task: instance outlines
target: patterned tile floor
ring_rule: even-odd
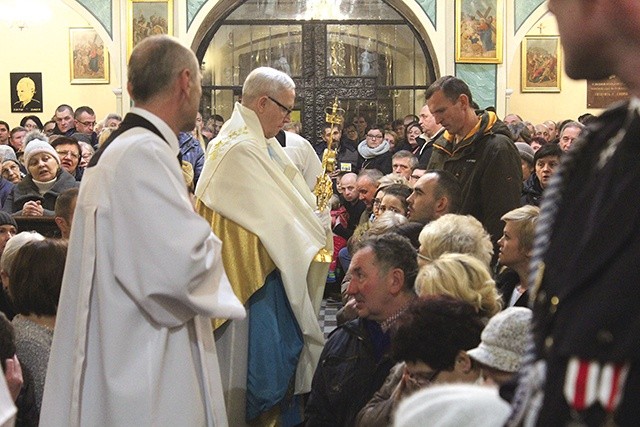
[[[342,306],[341,302],[336,301],[331,299],[323,299],[321,305],[320,312],[318,318],[321,329],[324,331],[325,338],[335,329],[336,325],[336,313]]]

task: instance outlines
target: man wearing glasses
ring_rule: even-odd
[[[252,70],[244,83],[241,103],[236,103],[232,116],[208,147],[205,164],[195,192],[197,198],[196,207],[223,242],[223,262],[235,293],[248,310],[247,320],[233,320],[217,328],[215,333],[229,418],[237,426],[263,415],[275,424],[288,414],[279,408],[287,407],[300,408],[298,395],[309,392],[313,373],[324,344],[323,334],[316,319],[323,293],[330,260],[317,256],[322,249],[332,250],[332,238],[327,215],[316,213],[316,200],[303,177],[274,137],[289,120],[295,101],[295,84],[286,73],[267,67]],[[295,396],[291,397],[287,392],[289,384],[295,384]]]
[[[95,148],[97,148],[98,140],[96,132],[93,131],[96,123],[96,116],[94,110],[90,107],[86,106],[82,106],[77,108],[74,114],[74,121],[76,132],[75,134],[80,134],[89,135],[90,139],[89,143]],[[86,140],[85,136],[82,140]]]

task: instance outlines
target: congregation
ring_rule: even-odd
[[[299,124],[290,122],[297,88],[288,74],[268,67],[256,68],[247,76],[230,118],[200,115],[201,77],[195,55],[171,36],[151,36],[134,47],[128,66],[128,90],[135,104],[123,119],[111,113],[99,124],[91,107],[60,105],[46,124],[29,115],[15,128],[0,120],[1,193],[0,232],[0,344],[0,359],[18,425],[202,425],[367,426],[637,425],[640,415],[635,400],[640,392],[637,352],[637,207],[626,206],[638,189],[640,127],[637,73],[619,61],[609,61],[632,39],[639,46],[640,9],[629,0],[614,0],[630,18],[599,0],[572,3],[550,0],[567,52],[567,72],[572,78],[602,78],[615,73],[631,87],[632,100],[607,110],[601,117],[553,118],[537,124],[526,121],[526,112],[499,117],[492,108],[479,109],[465,80],[446,75],[429,84],[421,110],[385,124],[357,112],[344,123],[330,121],[315,141],[302,138]],[[606,30],[620,32],[593,64],[577,36],[569,37],[578,9],[594,41]],[[18,218],[52,217],[63,238],[53,239],[18,228]],[[317,318],[323,298],[339,301],[338,325],[325,340]],[[317,202],[330,191],[328,207]]]
[[[335,192],[331,200],[331,237],[334,249],[323,296],[342,300],[338,329],[331,334],[318,359],[305,409],[306,425],[390,425],[402,398],[430,384],[457,382],[503,385],[519,370],[529,318],[527,274],[541,197],[562,157],[585,126],[580,121],[568,120],[533,125],[513,113],[500,120],[492,110],[480,111],[464,81],[447,75],[432,84],[418,116],[410,114],[391,123],[369,124],[370,119],[358,114],[344,126],[327,124],[322,135],[313,143],[299,136],[300,125],[289,121],[289,110],[277,103],[285,117],[274,135],[312,191],[327,148],[335,150],[337,168],[330,174]],[[122,118],[112,113],[99,123],[91,107],[62,105],[56,109],[51,120],[43,125],[36,116],[26,116],[16,128],[0,120],[0,135],[4,135],[1,186],[5,242],[35,247],[30,240],[51,242],[38,234],[19,233],[13,216],[53,216],[65,239],[69,237],[79,185],[94,154],[119,128]],[[53,330],[42,319],[55,320],[56,305],[44,313],[17,306],[15,290],[7,284],[2,294],[3,311],[14,327],[16,352],[5,359],[22,368],[25,384],[15,396],[19,411],[18,418],[28,424],[39,416]],[[204,119],[199,112],[192,131],[178,133],[183,179],[193,192],[203,171],[207,147],[225,127],[223,118],[217,115]],[[460,344],[453,342],[444,360],[430,347],[443,347],[442,336],[471,328]],[[59,299],[62,272],[48,291],[42,298]],[[34,361],[27,352],[35,345],[41,346]],[[485,324],[490,342],[480,341]],[[10,284],[8,263],[1,272]],[[46,268],[62,268],[48,259]],[[475,326],[460,326],[456,322],[475,322]],[[8,244],[12,256],[19,252]],[[389,274],[389,288],[382,277]],[[465,361],[461,369],[453,362]],[[236,416],[245,417],[243,407]],[[419,343],[425,350],[413,349]]]
[[[334,256],[327,275],[323,280],[324,296],[344,302],[338,315],[339,325],[316,358],[303,420],[308,425],[390,425],[403,398],[433,383],[485,383],[494,388],[507,383],[518,370],[531,313],[528,307],[528,269],[541,197],[562,157],[585,124],[571,120],[533,125],[513,113],[500,120],[493,111],[479,111],[465,82],[449,75],[432,84],[418,116],[410,114],[391,123],[369,124],[370,119],[358,114],[344,126],[328,124],[321,136],[313,143],[299,136],[300,125],[289,121],[289,110],[277,103],[283,114],[282,129],[274,129],[274,136],[312,191],[327,151],[335,149],[336,167],[330,174],[333,186],[330,227]],[[6,134],[2,156],[3,217],[8,259],[19,251],[11,244],[31,246],[30,240],[51,242],[36,233],[19,233],[12,215],[53,216],[64,238],[69,238],[78,189],[93,155],[119,129],[122,118],[112,113],[99,123],[91,107],[60,105],[44,126],[35,116],[27,116],[17,128],[0,121],[0,134]],[[44,318],[54,321],[56,306],[43,313],[17,306],[15,290],[7,284],[2,295],[3,310],[15,330],[15,353],[6,358],[10,369],[22,368],[25,383],[16,396],[18,419],[28,424],[39,416],[53,329],[42,324]],[[225,126],[222,116],[203,118],[198,112],[192,131],[178,133],[183,178],[192,192],[201,176],[209,178],[204,153]],[[45,298],[59,298],[62,272],[48,290]],[[461,341],[444,350],[443,336],[458,333]],[[243,409],[228,407],[231,426],[235,416],[250,419]],[[36,361],[26,352],[39,344]],[[0,273],[9,280],[10,260]],[[235,357],[226,354],[220,361],[223,366]],[[274,73],[265,71],[266,86]],[[490,336],[481,342],[481,332]],[[227,248],[236,254],[240,249]]]

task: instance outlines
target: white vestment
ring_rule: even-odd
[[[317,319],[327,274],[328,262],[316,262],[316,256],[323,247],[332,252],[332,232],[325,228],[314,212],[315,199],[303,177],[275,138],[265,138],[259,119],[253,111],[237,103],[232,116],[224,125],[216,139],[209,144],[204,167],[196,189],[196,195],[200,202],[217,215],[243,228],[257,237],[280,273],[288,301],[303,336],[304,345],[299,357],[295,377],[295,394],[310,392],[312,378],[324,344],[324,338]],[[233,320],[216,332],[216,342],[219,349],[222,376],[230,422],[234,425],[243,425],[245,414],[245,395],[246,387],[248,323],[246,319],[242,321]],[[231,282],[238,296],[242,294],[238,288],[255,287],[256,283],[235,283]],[[256,253],[237,253],[236,258],[256,258]],[[241,300],[246,303],[246,292]],[[232,244],[223,239],[223,245]]]
[[[284,151],[301,173],[308,185],[311,191],[313,191],[318,178],[322,173],[322,164],[310,142],[296,133],[285,131],[285,144]]]
[[[46,381],[40,422],[42,426],[182,426],[227,426],[216,351],[209,318],[243,318],[244,309],[232,292],[220,258],[220,240],[212,234],[207,223],[194,212],[177,159],[178,140],[166,123],[147,111],[133,107],[132,112],[147,119],[161,132],[165,140],[148,130],[139,127],[128,130],[114,140],[102,154],[96,166],[87,168],[81,185],[74,218]]]

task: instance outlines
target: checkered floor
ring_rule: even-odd
[[[321,328],[324,332],[326,338],[336,327],[336,314],[338,310],[342,307],[342,303],[331,299],[323,299],[321,305],[320,312],[318,318],[319,323]]]

